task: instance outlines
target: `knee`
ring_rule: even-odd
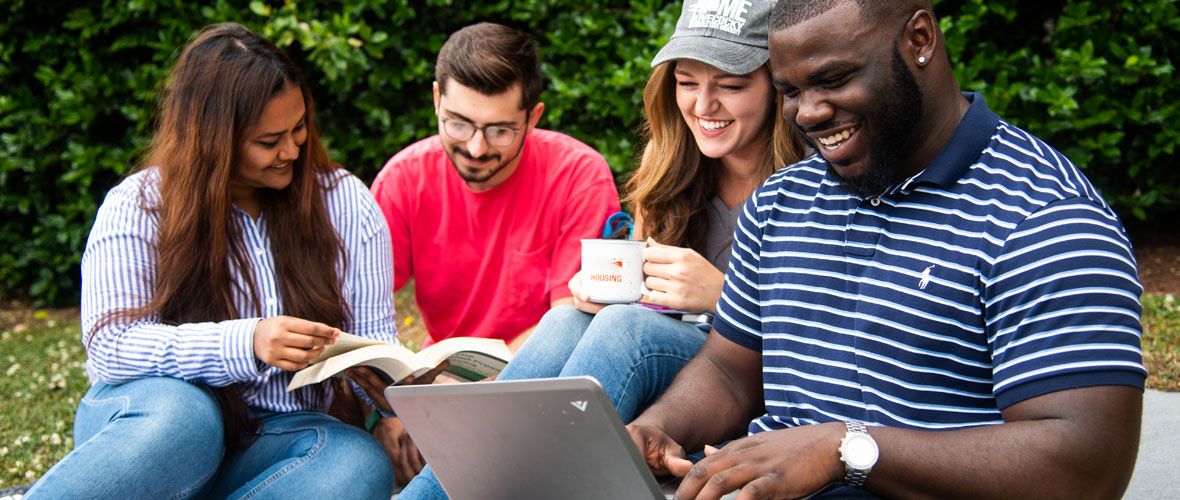
[[[395,488],[393,470],[389,457],[383,446],[369,434],[358,428],[345,425],[325,426],[326,435],[324,445],[316,459],[318,463],[327,465],[333,471],[326,471],[325,477],[346,478],[333,486],[328,494],[344,498],[390,498]],[[360,482],[347,478],[364,478]]]
[[[638,328],[641,314],[659,314],[638,307],[622,304],[608,306],[599,311],[587,329],[585,336],[586,342],[593,343],[604,342],[611,345],[636,344],[639,336],[644,329]]]
[[[141,427],[143,439],[164,442],[173,442],[182,447],[204,448],[213,443],[223,444],[223,425],[221,411],[215,398],[206,388],[176,379],[154,378],[146,379],[151,387],[146,387],[150,395],[150,403],[141,415],[131,415],[143,419]]]
[[[586,313],[577,310],[572,306],[564,305],[553,308],[543,316],[533,333],[524,344],[519,355],[526,357],[539,357],[543,359],[564,359],[573,348],[580,340],[591,317]]]

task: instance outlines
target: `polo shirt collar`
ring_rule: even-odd
[[[933,184],[943,187],[951,186],[964,176],[971,165],[977,161],[981,152],[991,141],[999,122],[999,116],[989,110],[982,96],[974,92],[963,92],[964,97],[970,102],[969,108],[964,115],[952,137],[939,153],[923,171],[904,184],[903,190],[908,191],[918,184]]]

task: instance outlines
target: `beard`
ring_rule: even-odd
[[[472,170],[467,167],[461,165],[457,158],[458,157],[480,162],[496,160],[502,157],[498,154],[489,153],[476,158],[459,146],[454,146],[448,153],[454,167],[459,176],[465,181],[471,183],[482,183],[488,181],[503,169],[510,162],[502,162],[489,168],[481,170]]]
[[[891,80],[882,91],[875,114],[877,135],[870,139],[870,152],[868,169],[862,174],[852,177],[842,177],[829,163],[827,172],[847,192],[862,198],[867,198],[879,195],[896,182],[896,175],[902,156],[912,150],[915,137],[914,130],[923,113],[923,97],[915,78],[894,46],[891,64]]]
[[[453,146],[450,150],[445,150],[457,173],[467,183],[483,183],[488,181],[514,161],[523,152],[524,142],[522,138],[519,148],[510,158],[483,170],[472,170],[463,166],[455,159],[459,157],[480,162],[496,160],[503,157],[498,153],[488,153],[477,158],[458,145]]]

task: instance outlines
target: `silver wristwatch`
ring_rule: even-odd
[[[858,488],[862,486],[879,458],[879,450],[875,441],[867,431],[866,427],[863,423],[855,422],[845,422],[847,429],[846,435],[842,440],[839,450],[841,459],[845,466],[846,473],[843,482],[846,486]]]

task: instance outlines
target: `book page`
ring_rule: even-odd
[[[389,379],[395,382],[403,379],[408,375],[422,372],[434,366],[424,367],[415,354],[403,347],[391,344],[380,343],[354,349],[327,359],[318,359],[316,363],[297,372],[286,389],[290,391],[302,386],[321,382],[353,366],[367,366],[383,372]]]
[[[417,353],[425,366],[435,367],[444,360],[450,360],[450,365],[446,371],[469,381],[481,380],[499,373],[512,357],[512,353],[501,339],[465,337],[453,337],[439,342]]]

